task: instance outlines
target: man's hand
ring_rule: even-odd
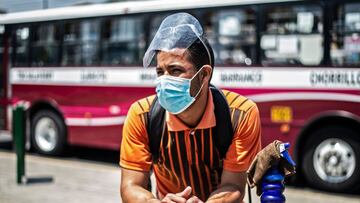
[[[225,170],[223,170],[220,186],[214,191],[212,193],[206,202],[209,203],[237,203],[242,202],[245,193],[246,177],[247,177],[246,172],[233,172]]]
[[[160,201],[163,203],[186,203],[188,199],[189,199],[191,195],[192,189],[190,186],[187,186],[182,192],[174,194],[173,193],[169,193]]]
[[[233,192],[223,192],[216,195],[215,195],[206,201],[206,203],[227,203],[240,202],[241,200],[241,193],[239,191],[235,191]]]
[[[188,203],[203,203],[203,201],[198,198],[199,197],[194,196],[192,197],[185,202]]]

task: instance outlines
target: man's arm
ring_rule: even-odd
[[[161,203],[159,202],[166,203],[184,203],[190,198],[192,189],[189,187],[186,188],[181,192],[175,194],[169,193],[161,200],[157,199],[151,192],[146,189],[149,183],[149,178],[150,174],[149,172],[132,170],[123,168],[121,170],[121,193],[122,201],[125,203]]]
[[[145,125],[143,121],[144,108],[139,104],[145,102],[138,101],[131,105],[126,118],[123,129],[121,148],[120,156],[121,176],[120,191],[123,202],[149,202],[150,199],[155,199],[151,192],[146,190],[149,180],[149,172],[151,168],[152,160],[150,150],[148,144],[149,143]]]
[[[121,170],[121,193],[122,201],[125,203],[130,202],[134,203],[139,202],[139,203],[150,202],[160,202],[160,200],[157,200],[150,191],[149,191],[144,188],[147,188],[149,181],[149,176],[150,176],[149,172],[132,170],[131,170],[123,168]]]
[[[261,127],[259,113],[255,104],[249,110],[247,106],[246,108],[248,109],[244,118],[240,122],[231,145],[228,150],[224,163],[223,171],[220,184],[218,189],[213,192],[210,196],[208,200],[209,203],[226,202],[231,202],[237,203],[242,201],[244,197],[245,193],[246,180],[247,176],[246,171],[257,153],[261,148]]]
[[[213,192],[212,193],[206,202],[211,203],[238,203],[242,201],[244,197],[245,193],[246,180],[247,176],[246,172],[234,172],[223,170],[222,176],[221,178],[221,182],[218,189]]]

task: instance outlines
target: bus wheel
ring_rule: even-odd
[[[52,111],[46,110],[41,110],[35,114],[32,118],[31,125],[31,138],[32,144],[35,150],[41,154],[52,155],[60,155],[64,151],[66,143],[66,129],[65,125],[63,121],[57,114]]]
[[[313,133],[310,138],[305,147],[305,153],[303,157],[303,172],[310,186],[328,191],[339,192],[347,192],[355,190],[360,182],[360,144],[357,133],[353,129],[337,126],[330,127],[322,128]]]

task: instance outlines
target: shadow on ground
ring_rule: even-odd
[[[0,150],[4,150],[8,151],[12,150],[13,146],[12,147],[12,142],[10,141],[6,141],[4,142],[0,142]]]
[[[66,155],[66,157],[73,159],[80,159],[85,161],[89,161],[102,162],[110,164],[115,164],[117,165],[119,161],[119,151],[112,150],[108,150],[92,148],[76,146],[72,146],[74,147],[71,147]]]
[[[67,149],[67,150],[65,154],[56,158],[75,160],[78,159],[79,161],[92,162],[98,162],[106,164],[115,165],[117,165],[119,161],[119,151],[93,148],[78,146],[72,146]],[[14,151],[14,149],[13,145],[11,141],[10,142],[6,141],[8,142],[0,142],[0,150],[5,151]],[[38,154],[30,150],[26,154],[38,155]],[[43,156],[45,155],[41,155],[39,156]]]

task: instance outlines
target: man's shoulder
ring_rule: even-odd
[[[253,107],[256,106],[255,102],[254,102],[248,98],[235,92],[230,91],[226,90],[222,90],[224,94],[229,105],[229,108],[232,109],[238,109],[238,110],[247,112],[248,111]]]
[[[138,100],[134,102],[131,106],[131,110],[135,112],[135,113],[139,115],[142,114],[149,112],[149,111],[154,100],[156,95],[152,95]]]

